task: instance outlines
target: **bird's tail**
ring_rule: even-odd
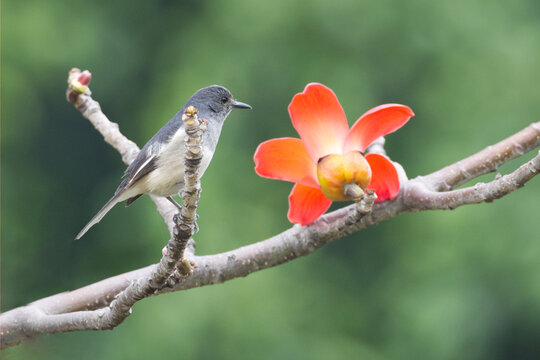
[[[120,201],[121,201],[119,198],[121,194],[115,194],[102,208],[90,221],[78,234],[75,239],[78,240],[94,225],[101,221],[102,218],[111,210],[114,205]]]

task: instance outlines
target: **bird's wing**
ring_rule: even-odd
[[[170,142],[179,129],[183,127],[183,123],[181,119],[181,110],[150,139],[146,145],[142,148],[134,161],[129,165],[124,174],[124,178],[114,194],[117,194],[129,188],[139,180],[151,172],[156,169],[160,153],[163,147]]]
[[[157,157],[156,155],[152,155],[142,161],[137,162],[134,166],[131,170],[132,170],[127,178],[126,188],[130,186],[156,168],[156,163]]]
[[[118,194],[124,191],[130,187],[143,177],[145,176],[156,168],[157,159],[157,155],[150,155],[144,156],[141,150],[140,156],[139,156],[133,161],[125,171],[124,178],[116,190],[115,194]]]

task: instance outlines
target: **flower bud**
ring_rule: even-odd
[[[79,83],[84,86],[88,86],[91,80],[92,75],[91,75],[90,71],[86,70],[85,70],[79,75],[78,79]]]
[[[322,191],[327,198],[333,201],[347,201],[357,199],[362,197],[363,193],[362,189],[365,190],[371,179],[371,169],[368,163],[362,154],[358,151],[351,151],[344,155],[332,154],[319,159],[317,166],[317,175]],[[359,189],[350,185],[358,185]]]
[[[84,93],[88,88],[88,86],[91,80],[92,75],[91,74],[88,70],[85,70],[75,79],[71,82],[71,86],[79,93]],[[73,68],[72,71],[74,70]]]

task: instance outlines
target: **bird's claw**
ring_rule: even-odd
[[[194,227],[194,234],[197,234],[199,231],[199,227],[197,222],[199,218],[199,215],[197,214],[195,214]]]

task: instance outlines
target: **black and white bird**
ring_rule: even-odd
[[[200,177],[205,172],[211,160],[216,148],[224,121],[234,108],[245,109],[252,109],[249,105],[235,100],[229,90],[221,86],[213,85],[198,90],[176,114],[173,118],[160,129],[143,147],[136,158],[127,168],[122,181],[112,197],[79,233],[75,239],[80,239],[90,228],[101,220],[113,206],[120,202],[127,200],[126,206],[128,206],[141,196],[146,193],[165,197],[174,204],[178,206],[171,196],[177,194],[184,188],[184,143],[185,133],[183,125],[182,116],[186,107],[193,106],[198,110],[198,117],[207,121],[207,129],[203,136],[203,154],[200,166]]]

